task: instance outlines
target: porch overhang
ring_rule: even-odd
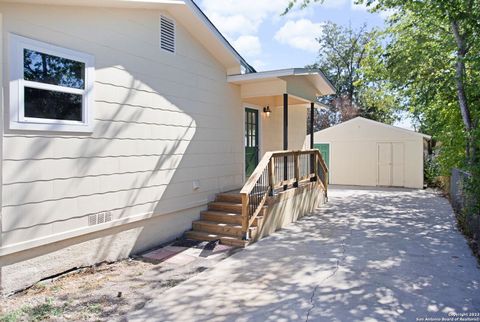
[[[227,82],[241,86],[241,96],[243,101],[249,103],[261,106],[271,104],[277,106],[283,105],[283,95],[288,93],[288,104],[292,106],[295,105],[316,103],[318,97],[334,94],[336,89],[320,71],[302,68],[292,68],[286,69],[235,75],[227,76]],[[323,107],[319,105],[316,107]]]

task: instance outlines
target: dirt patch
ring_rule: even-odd
[[[146,255],[159,251],[159,249],[151,251],[145,255],[113,263],[102,263],[97,266],[79,269],[38,283],[26,290],[8,297],[1,299],[0,310],[0,321],[38,321],[42,320],[61,321],[124,321],[123,316],[127,313],[143,308],[148,301],[158,296],[166,290],[212,267],[217,263],[232,254],[237,249],[227,248],[218,245],[182,241],[164,248],[175,253],[159,260],[153,260]],[[180,244],[184,247],[175,247]]]

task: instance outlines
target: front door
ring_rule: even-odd
[[[245,169],[247,178],[252,174],[256,167],[259,161],[259,151],[258,128],[258,110],[246,108],[245,111]]]

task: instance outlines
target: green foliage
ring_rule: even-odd
[[[21,308],[14,311],[8,313],[0,317],[0,322],[4,322],[29,321],[40,321],[53,318],[54,317],[58,317],[62,315],[67,305],[60,306],[54,305],[53,300],[51,299],[46,299],[44,303],[32,307],[30,306],[25,306]]]
[[[26,310],[26,312],[30,317],[32,321],[39,321],[56,316],[60,316],[63,312],[64,311],[64,307],[62,306],[58,306],[54,305],[52,300],[50,299],[46,299],[45,303],[36,306],[30,309]]]
[[[430,155],[425,161],[424,166],[424,170],[425,180],[428,186],[432,187],[438,185],[437,179],[439,171],[439,166],[438,161],[435,155]]]
[[[404,107],[419,119],[422,131],[431,134],[438,143],[435,151],[437,165],[427,164],[426,175],[431,177],[436,174],[449,175],[453,167],[462,168],[472,175],[466,184],[466,207],[459,216],[459,225],[473,241],[472,247],[477,253],[480,240],[480,92],[480,14],[480,0],[360,0],[376,10],[392,10],[396,12],[389,21],[389,26],[384,35],[384,40],[388,44],[379,56],[379,60],[385,67],[383,77],[387,78],[404,98]]]
[[[293,0],[288,3],[287,7],[284,12],[283,15],[287,14],[288,12],[292,10],[295,5],[299,3],[300,4],[300,8],[303,9],[307,7],[310,3],[314,2],[318,2],[322,3],[325,1],[323,0]]]
[[[358,94],[359,84],[362,84],[361,78],[362,74],[360,69],[363,61],[366,56],[366,52],[370,42],[376,41],[376,31],[367,31],[365,24],[356,31],[350,27],[344,27],[328,21],[324,26],[322,34],[318,39],[320,49],[317,61],[315,65],[323,71],[336,88],[339,93],[347,95],[351,98],[356,98]]]
[[[473,175],[467,185],[467,193],[468,205],[461,217],[460,223],[465,229],[480,244],[480,59],[480,0],[356,0],[356,3],[364,3],[373,11],[388,11],[393,15],[387,20],[388,27],[381,33],[376,41],[368,43],[366,56],[361,65],[361,74],[355,81],[355,86],[368,89],[358,95],[359,99],[363,95],[364,105],[373,108],[376,114],[389,109],[377,104],[377,98],[385,107],[396,106],[410,113],[420,126],[420,131],[431,135],[436,143],[433,159],[426,164],[426,179],[431,180],[438,175],[450,175],[452,167],[462,168]],[[291,0],[287,12],[296,5],[304,7],[313,2],[324,2],[321,0]]]
[[[438,155],[439,174],[448,175],[452,167],[468,168],[477,166],[479,162],[480,147],[476,147],[477,152],[475,161],[469,162],[466,147],[480,142],[478,127],[480,120],[480,44],[480,0],[359,0],[355,2],[367,4],[372,11],[388,10],[393,13],[388,22],[388,27],[384,32],[375,31],[370,35],[371,41],[366,42],[358,41],[365,46],[364,57],[356,74],[350,79],[355,88],[352,92],[358,104],[365,107],[365,116],[387,122],[392,121],[391,109],[399,109],[409,112],[420,126],[420,131],[432,135],[437,144],[436,151]],[[465,73],[462,82],[465,88],[469,111],[473,120],[473,130],[469,130],[462,117],[457,89],[456,66],[459,58],[465,65]],[[345,87],[338,83],[348,84],[343,73],[335,71],[333,67],[338,60],[323,47],[320,61],[314,66],[324,69],[343,93]],[[333,36],[326,36],[327,40],[342,40],[352,31],[337,26],[325,30]],[[458,24],[460,35],[465,43],[465,52],[463,56],[459,56],[459,44],[452,30],[452,23]],[[304,7],[313,2],[324,2],[321,0],[291,0],[286,12],[296,5]],[[325,40],[322,45],[329,44]]]
[[[94,303],[89,305],[88,305],[87,309],[90,313],[94,314],[98,314],[102,312],[102,305],[99,303]]]
[[[21,317],[24,313],[24,309],[22,308],[8,313],[4,315],[0,316],[0,322],[14,322],[19,321]]]
[[[337,90],[337,94],[325,97],[320,101],[330,108],[316,114],[315,125],[321,129],[347,120],[357,116],[361,116],[386,123],[392,123],[396,118],[395,111],[398,103],[384,80],[378,78],[374,71],[378,62],[370,57],[381,48],[378,41],[379,31],[374,29],[368,31],[366,25],[356,29],[341,26],[330,22],[325,25],[323,32],[318,39],[321,50],[316,63],[308,67],[322,70]]]

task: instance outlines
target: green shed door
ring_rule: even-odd
[[[330,148],[329,144],[314,144],[314,148],[319,150],[323,158],[328,169],[330,169],[329,161],[330,161],[329,155],[330,153]]]

